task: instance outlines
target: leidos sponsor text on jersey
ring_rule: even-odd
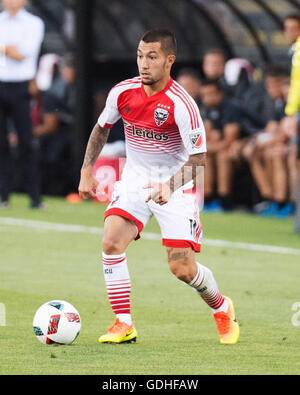
[[[154,140],[159,141],[166,141],[170,138],[169,137],[167,134],[163,134],[157,133],[152,129],[153,130],[148,130],[144,128],[139,128],[134,125],[130,125],[129,123],[124,121],[124,126],[128,128],[128,127],[131,128],[132,134],[134,136],[142,137],[146,139]]]

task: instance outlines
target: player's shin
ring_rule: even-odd
[[[216,282],[212,273],[208,268],[196,262],[197,268],[197,273],[193,280],[188,285],[192,286],[212,310],[214,314],[221,311],[227,312],[228,308],[228,302],[220,292]]]
[[[120,322],[124,322],[129,325],[133,324],[132,323],[130,308],[130,302],[131,284],[130,277],[127,264],[126,255],[125,253],[118,255],[108,255],[102,252],[102,257],[104,277],[108,294],[109,300],[113,311],[116,315]]]

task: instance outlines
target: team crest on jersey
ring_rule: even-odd
[[[162,126],[167,120],[169,116],[169,112],[165,109],[161,108],[156,108],[154,114],[154,118],[157,126]]]
[[[194,148],[200,148],[202,146],[203,140],[202,133],[200,132],[196,132],[198,133],[194,133],[190,134],[190,139],[192,144]]]

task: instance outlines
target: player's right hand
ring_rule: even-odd
[[[151,183],[149,184],[144,186],[143,189],[152,189],[151,193],[149,195],[145,201],[147,203],[151,200],[160,205],[164,205],[168,203],[172,194],[170,187],[166,183],[164,184],[155,183]]]
[[[89,198],[94,198],[104,193],[103,189],[102,188],[98,182],[92,175],[88,175],[82,174],[81,177],[79,187],[78,189],[80,197],[84,200],[91,199]]]

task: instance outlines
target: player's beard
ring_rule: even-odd
[[[144,81],[142,80],[143,85],[150,86],[154,85],[157,81],[152,80],[150,81]]]
[[[142,84],[144,85],[151,86],[157,83],[161,80],[161,78],[153,79],[155,78],[150,78],[150,79],[145,81],[145,79],[144,81],[142,77]],[[165,70],[166,66],[166,61],[163,65],[163,69]]]
[[[142,80],[142,84],[144,85],[151,86],[155,84],[156,82],[157,84],[157,80],[155,80],[152,78],[146,81],[143,79]]]

